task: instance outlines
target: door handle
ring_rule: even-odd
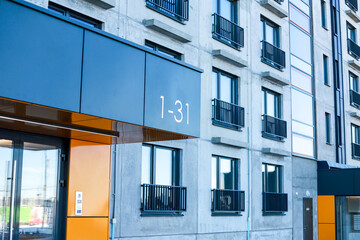
[[[16,180],[16,176],[17,162],[18,161],[14,160],[13,174],[12,179],[12,187],[11,200],[11,204],[10,221],[10,225],[9,232],[10,236],[9,240],[13,240],[14,221],[14,214],[15,198],[15,194]]]

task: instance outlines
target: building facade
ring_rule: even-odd
[[[154,239],[296,239],[343,240],[360,239],[360,189],[358,185],[360,160],[360,53],[358,28],[360,17],[356,0],[238,0],[217,0],[207,1],[183,0],[0,0],[0,150],[4,180],[0,181],[2,205],[0,209],[0,238],[8,240],[27,239]]]

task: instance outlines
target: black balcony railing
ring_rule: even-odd
[[[348,53],[357,59],[359,59],[360,57],[360,48],[355,42],[350,39],[347,39],[348,45]]]
[[[359,10],[358,9],[358,5],[357,0],[345,0],[346,4],[352,9],[355,11]]]
[[[183,22],[183,21],[187,21],[189,18],[189,0],[146,0],[146,5],[151,8],[176,20]]]
[[[151,213],[180,213],[186,211],[186,194],[187,190],[186,187],[174,186],[170,186],[147,184],[141,185],[142,190],[142,194],[141,211]]]
[[[212,212],[221,212],[238,213],[242,211],[245,211],[245,191],[235,190],[234,190],[212,189]]]
[[[355,158],[360,159],[360,144],[352,143],[352,154],[353,158]]]
[[[360,94],[358,92],[351,90],[350,91],[350,101],[351,105],[356,106],[354,107],[360,108]]]
[[[277,47],[265,41],[261,41],[262,45],[262,49],[261,53],[262,53],[261,57],[262,61],[271,65],[276,68],[281,70],[281,69],[285,68],[285,52],[280,49]]]
[[[283,193],[275,193],[263,192],[263,212],[266,213],[280,213],[287,212],[288,210],[288,198],[287,194]]]
[[[275,0],[276,2],[280,4],[284,2],[284,0]]]
[[[244,32],[243,28],[242,28],[235,23],[226,19],[215,13],[211,16],[213,16],[213,28],[212,32],[214,37],[238,49],[244,46]]]
[[[263,115],[263,134],[265,134],[271,137],[274,137],[282,139],[287,137],[287,125],[286,121],[267,115]]]
[[[212,100],[213,110],[213,124],[231,128],[235,129],[239,129],[243,127],[244,127],[244,116],[245,118],[244,108],[241,107],[235,104],[230,103],[222,101],[218,99],[214,99]]]

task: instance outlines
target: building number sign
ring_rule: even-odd
[[[189,125],[189,115],[190,107],[189,103],[185,103],[183,106],[183,104],[180,100],[176,100],[174,103],[174,105],[175,109],[173,110],[171,109],[167,110],[167,113],[173,115],[174,119],[177,123],[181,123],[185,120],[187,125],[188,123]],[[165,111],[164,107],[165,103],[165,99],[164,96],[160,96],[161,102],[162,104],[161,117],[163,120],[166,109]],[[185,114],[185,118],[184,116]]]

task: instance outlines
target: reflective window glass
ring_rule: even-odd
[[[352,130],[352,143],[359,144],[360,144],[360,127],[355,125],[353,125],[351,126]]]
[[[212,92],[213,98],[214,98],[230,103],[237,104],[237,83],[235,82],[238,80],[234,77],[232,77],[228,74],[218,70],[214,70],[213,73],[212,88]]]
[[[222,101],[229,102],[230,104],[231,100],[231,87],[232,89],[231,82],[231,78],[227,76],[223,75],[221,75],[220,82],[220,98]]]
[[[297,133],[311,137],[315,136],[314,135],[314,128],[311,126],[298,122],[293,120],[292,123],[292,131]]]
[[[305,62],[299,58],[291,54],[291,64],[297,68],[308,74],[308,75],[312,75],[312,69],[311,65]]]
[[[308,63],[311,63],[311,38],[305,33],[299,29],[292,25],[290,25],[290,39],[291,53],[302,59]]]
[[[269,116],[277,118],[281,118],[281,99],[280,95],[267,89],[263,89],[263,114],[265,114]]]
[[[304,3],[303,1],[299,0],[290,0],[290,1],[293,5],[297,7],[302,11],[309,16],[310,12],[310,10],[309,6]]]
[[[308,95],[298,91],[294,89],[291,90],[292,96],[292,110],[293,108],[292,114],[292,118],[298,121],[305,123],[309,125],[313,125],[313,101],[312,97]]]
[[[304,155],[311,157],[314,157],[314,140],[311,138],[309,138],[295,134],[292,134],[293,152],[294,153]]]
[[[325,127],[326,139],[326,143],[330,144],[331,142],[331,115],[329,113],[325,113]]]
[[[351,73],[349,73],[350,85],[350,89],[356,92],[359,92],[359,81],[357,76]]]
[[[212,188],[215,189],[221,189],[236,190],[240,187],[238,187],[239,183],[239,179],[238,164],[237,165],[238,160],[235,159],[216,156],[212,156]]]
[[[156,148],[155,157],[156,155],[155,166],[156,170],[155,175],[156,173],[155,180],[155,184],[162,185],[172,185],[172,150],[159,148]]]
[[[298,10],[297,8],[290,4],[289,6],[290,12],[290,20],[295,24],[307,32],[310,33],[310,18]]]
[[[348,23],[347,26],[347,35],[348,39],[350,39],[354,42],[356,43],[356,30],[353,26]]]
[[[292,85],[293,85],[307,92],[312,93],[312,78],[308,75],[292,67],[291,70],[291,77]]]
[[[150,176],[151,166],[151,147],[147,146],[143,146],[142,149],[142,164],[141,168],[142,170],[141,183],[144,184],[150,184],[151,182]]]
[[[211,185],[212,189],[216,189],[217,187],[217,180],[218,182],[217,175],[218,170],[217,167],[217,159],[216,157],[212,157],[212,181]]]
[[[274,165],[270,164],[262,164],[262,172],[263,192],[276,193],[281,193],[282,191],[282,170],[281,166]]]

